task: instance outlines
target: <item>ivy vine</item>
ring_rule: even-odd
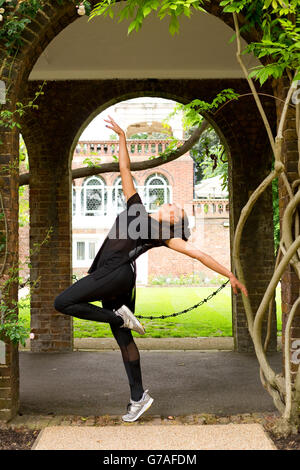
[[[40,9],[41,11],[47,2],[46,0],[0,0],[0,13],[3,24],[0,31],[0,41],[4,46],[8,56],[13,55],[23,43],[21,36],[26,26],[31,23]],[[89,15],[91,10],[91,5],[89,1],[85,0],[81,2],[74,0],[56,0],[58,5],[62,5],[66,2],[70,2],[74,4],[74,6],[79,3],[78,7],[82,9],[78,11],[80,15],[84,12],[84,14]]]

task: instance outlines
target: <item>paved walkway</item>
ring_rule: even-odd
[[[141,357],[144,388],[149,390],[155,401],[146,414],[158,416],[185,415],[196,413],[212,413],[222,416],[242,413],[271,412],[276,409],[271,398],[261,385],[257,360],[254,355],[237,353],[230,351],[153,351],[141,350]],[[76,352],[55,354],[20,352],[20,411],[24,414],[51,414],[88,416],[103,415],[120,415],[124,413],[129,399],[129,389],[120,351],[85,352]],[[271,365],[278,373],[281,369],[281,352],[269,355]]]
[[[40,354],[24,351],[20,352],[20,414],[9,424],[16,428],[24,426],[34,429],[42,429],[33,448],[37,450],[75,449],[80,450],[151,450],[164,449],[181,450],[206,449],[275,450],[274,446],[263,427],[270,429],[279,415],[269,395],[260,384],[258,362],[254,355],[232,352],[232,338],[205,339],[196,338],[191,340],[171,338],[163,341],[154,339],[150,342],[140,338],[141,357],[144,388],[148,388],[155,401],[152,406],[136,423],[124,423],[121,419],[129,399],[129,389],[120,351],[109,349],[116,344],[109,339],[83,339],[77,346],[79,350],[70,353]],[[270,364],[278,373],[281,369],[281,352],[269,354]]]
[[[145,425],[137,427],[131,426],[81,427],[72,426],[46,427],[40,434],[34,445],[32,450],[153,450],[276,450],[275,446],[259,424],[230,424],[226,425],[196,425],[186,426],[182,425],[164,426],[157,426]],[[101,453],[97,458],[101,462]],[[136,455],[133,459],[140,459]]]

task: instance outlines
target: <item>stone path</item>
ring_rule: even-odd
[[[275,450],[275,446],[264,431],[262,426],[258,424],[192,425],[188,426],[180,425],[167,426],[147,425],[137,427],[131,424],[122,426],[89,427],[67,426],[46,427],[42,430],[34,445],[33,450],[158,450]]]

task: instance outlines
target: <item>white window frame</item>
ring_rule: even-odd
[[[72,249],[72,268],[89,268],[92,263],[94,258],[90,259],[88,256],[89,242],[95,242],[95,257],[97,253],[105,238],[105,234],[73,234]],[[77,260],[77,242],[81,242],[85,243],[85,251],[84,249],[85,255],[84,260]]]
[[[81,211],[82,215],[86,217],[90,217],[87,213],[93,214],[93,216],[101,216],[106,215],[106,211],[105,196],[107,191],[107,187],[104,180],[103,179],[96,176],[92,176],[88,178],[84,181],[84,182],[81,189]],[[103,202],[101,210],[88,210],[87,207],[87,190],[89,189],[96,189],[101,190],[102,196],[102,200]],[[88,182],[93,179],[98,180],[99,184],[92,185],[88,185]],[[83,200],[83,208],[82,205],[82,198]],[[83,198],[82,195],[82,191],[83,193]]]
[[[164,188],[164,203],[168,203],[168,191],[169,193],[169,202],[172,203],[173,201],[173,194],[172,187],[169,183],[168,185],[168,180],[165,176],[165,175],[159,173],[155,173],[150,175],[145,182],[144,190],[145,200],[145,206],[148,212],[151,213],[155,212],[160,209],[158,208],[161,206],[157,206],[157,209],[151,209],[150,206],[149,193],[150,189],[154,189],[156,188],[160,189]],[[162,184],[156,185],[151,185],[151,181],[154,179],[158,179],[162,181]]]
[[[118,205],[118,198],[116,198],[116,194],[118,194],[118,190],[121,189],[122,189],[122,180],[120,175],[119,175],[114,182],[112,192],[112,205],[117,215],[125,209],[125,205]],[[137,192],[139,192],[140,188],[137,184],[135,179],[133,176],[133,180],[134,186]]]

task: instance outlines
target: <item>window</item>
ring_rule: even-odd
[[[112,198],[113,206],[116,212],[119,213],[125,209],[126,201],[123,193],[121,176],[119,176],[115,181],[113,188],[112,194]],[[133,178],[134,186],[137,191],[137,187],[135,179]]]
[[[89,266],[94,259],[96,255],[96,251],[100,246],[101,240],[97,240],[93,238],[89,238],[85,239],[81,238],[75,238],[73,244],[73,267],[85,267]]]
[[[85,242],[77,242],[77,254],[76,259],[79,260],[84,260],[85,258]]]
[[[121,177],[119,176],[116,180],[113,187],[112,199],[113,201],[113,206],[117,213],[121,212],[125,207],[125,199],[123,194]]]
[[[89,248],[88,257],[91,261],[92,260],[94,259],[96,254],[95,251],[95,242],[89,242],[88,244]]]
[[[146,181],[144,190],[145,198],[145,207],[149,212],[153,212],[157,210],[162,204],[167,203],[171,203],[171,187],[168,183],[168,180],[162,174],[156,173],[150,176]]]
[[[106,214],[107,198],[107,192],[103,178],[95,177],[94,176],[87,179],[84,183],[81,190],[81,201],[82,215],[87,216],[97,216]]]

